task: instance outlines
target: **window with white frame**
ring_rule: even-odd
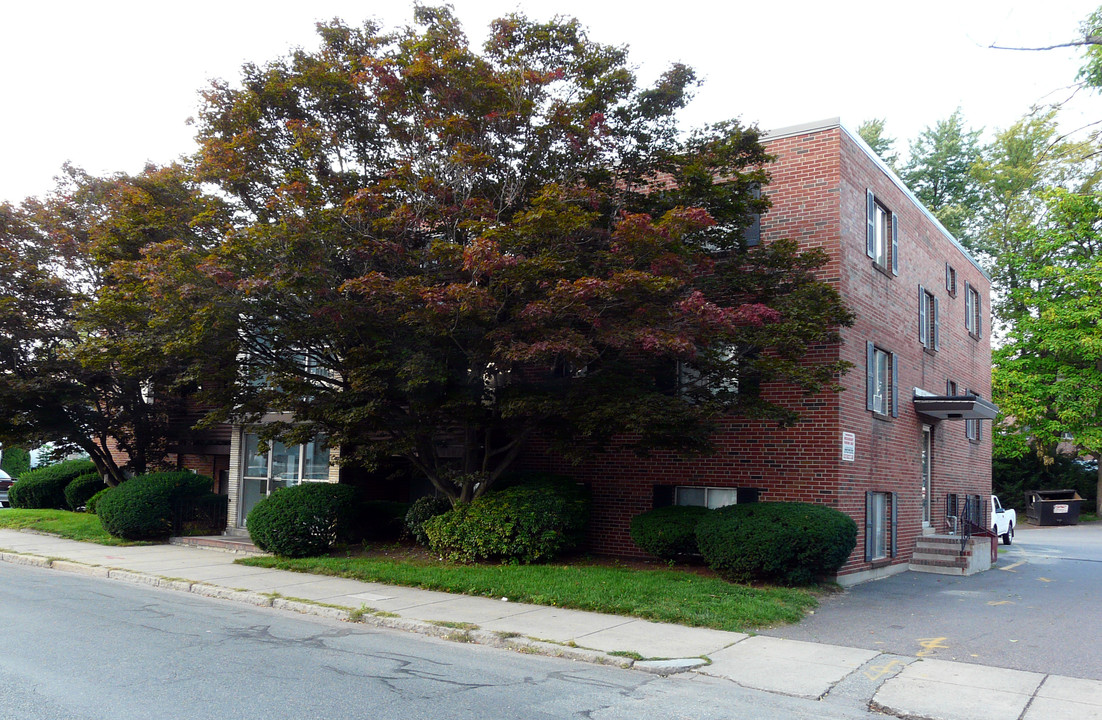
[[[677,486],[674,493],[674,505],[698,506],[712,509],[737,504],[737,489],[733,488],[701,487]]]
[[[899,275],[899,229],[898,218],[883,204],[878,200],[871,189],[866,191],[866,251],[868,256],[873,259],[875,265],[893,275]]]
[[[957,290],[957,274],[955,269],[948,263],[946,263],[946,289],[951,297],[955,297]]]
[[[897,556],[897,532],[896,528],[897,502],[895,493],[870,491],[866,495],[865,540],[865,561],[869,562]]]
[[[866,356],[867,384],[867,410],[882,416],[898,417],[898,373],[895,354],[868,342]]]
[[[965,282],[965,326],[970,335],[978,339],[982,336],[982,308],[980,295],[978,290],[969,283]]]
[[[921,285],[919,285],[919,339],[924,348],[935,351],[939,349],[939,302],[937,297]]]

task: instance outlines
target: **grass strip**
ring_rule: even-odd
[[[106,532],[96,515],[87,513],[78,513],[61,510],[37,509],[2,509],[0,513],[0,528],[17,529],[29,529],[74,540],[112,546],[147,545],[151,543],[130,541],[114,537]]]
[[[744,632],[756,628],[796,622],[818,605],[813,593],[803,589],[746,586],[678,570],[644,570],[586,565],[454,565],[353,557],[349,558],[329,557],[294,559],[273,557],[238,558],[240,564],[341,577],[358,580],[494,598],[507,598],[514,601],[635,617],[660,622]]]

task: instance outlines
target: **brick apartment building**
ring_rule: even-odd
[[[821,360],[843,358],[854,366],[841,380],[845,391],[805,397],[791,388],[763,387],[761,391],[799,410],[803,421],[785,429],[775,423],[731,418],[717,436],[718,453],[710,457],[682,458],[670,454],[641,459],[624,449],[605,452],[580,468],[566,466],[538,452],[525,459],[528,465],[563,472],[590,483],[595,501],[590,541],[597,551],[629,556],[641,554],[628,535],[630,518],[657,506],[674,503],[717,506],[744,501],[805,501],[832,506],[852,516],[859,526],[858,546],[839,573],[839,582],[850,583],[906,570],[919,536],[950,530],[969,495],[982,507],[991,491],[991,443],[988,422],[997,412],[989,402],[991,386],[990,343],[987,335],[990,280],[978,264],[868,147],[836,119],[768,132],[763,142],[775,158],[766,190],[773,208],[761,218],[761,240],[796,238],[803,248],[823,248],[831,259],[822,272],[857,316],[854,326],[843,330],[843,343],[823,349]]]
[[[968,496],[983,505],[991,489],[991,445],[988,422],[997,412],[989,402],[991,383],[988,323],[990,280],[975,261],[861,140],[834,119],[770,132],[763,142],[775,157],[767,192],[773,208],[760,219],[760,242],[792,237],[805,248],[822,247],[831,259],[821,272],[858,316],[853,327],[843,329],[843,343],[818,350],[818,360],[845,359],[854,367],[841,381],[845,391],[805,397],[793,388],[763,386],[760,391],[799,410],[803,421],[782,429],[774,423],[732,418],[723,424],[714,456],[685,458],[663,453],[644,460],[616,446],[580,467],[565,465],[536,447],[521,461],[526,467],[558,471],[591,485],[594,502],[590,541],[595,552],[627,556],[642,555],[627,533],[632,516],[671,503],[717,506],[746,501],[806,501],[832,506],[852,516],[859,526],[858,546],[838,575],[846,585],[907,569],[919,536],[947,531]],[[177,461],[183,467],[214,474],[229,499],[228,533],[244,532],[244,517],[257,501],[278,487],[305,481],[337,482],[342,472],[331,462],[339,451],[320,442],[290,447],[275,442],[265,457],[256,453],[256,437],[240,425],[179,445]]]

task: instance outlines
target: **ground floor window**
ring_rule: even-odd
[[[897,532],[896,528],[897,508],[896,494],[888,492],[866,492],[865,561],[869,562],[896,556],[896,548]]]
[[[241,491],[241,520],[243,525],[249,512],[259,501],[278,489],[298,484],[304,481],[323,481],[329,478],[329,449],[325,438],[318,438],[311,442],[290,446],[276,440],[270,441],[266,452],[261,452],[259,435],[246,432],[243,436],[243,473]]]
[[[680,486],[675,489],[674,503],[678,505],[700,506],[712,509],[736,504],[738,491],[736,488],[697,487]]]

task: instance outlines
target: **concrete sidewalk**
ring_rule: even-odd
[[[1058,676],[882,653],[877,651],[657,623],[623,617],[401,587],[237,565],[233,552],[173,545],[109,547],[0,528],[0,561],[30,565],[143,584],[212,597],[513,649],[668,674],[690,670],[731,681],[745,687],[792,696],[853,703],[902,717],[958,720],[1046,720],[1102,718],[1102,681]]]

